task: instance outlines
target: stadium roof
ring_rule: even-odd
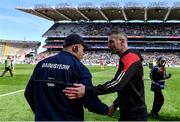
[[[98,7],[90,4],[88,5],[81,5],[77,7],[75,7],[68,5],[57,5],[56,7],[52,7],[47,5],[37,5],[33,8],[23,8],[19,7],[15,9],[31,14],[53,21],[57,22],[57,21],[61,22],[68,21],[72,22],[73,21],[102,21],[107,21],[107,22],[116,20],[118,21],[131,22],[129,21],[139,20],[143,22],[148,22],[154,20],[159,20],[163,22],[170,21],[168,20],[176,21],[180,21],[180,6],[172,6],[172,7],[157,5],[151,6],[153,5],[146,7],[141,5],[121,6],[118,4],[112,4],[108,3],[110,4],[103,4],[102,6]]]
[[[25,47],[21,47],[23,48],[27,47],[36,49],[37,48],[41,45],[41,42],[37,41],[29,41],[15,40],[8,40],[0,39],[0,43],[14,44],[19,45],[27,45]]]

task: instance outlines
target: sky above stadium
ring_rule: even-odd
[[[41,47],[45,44],[44,43],[45,38],[42,38],[42,36],[53,24],[53,22],[47,20],[42,18],[38,17],[19,11],[14,8],[18,7],[34,7],[35,4],[47,4],[52,6],[56,6],[59,3],[68,3],[74,6],[77,6],[82,3],[86,2],[90,2],[98,6],[102,4],[102,3],[111,2],[118,2],[123,5],[125,5],[125,3],[134,1],[134,0],[0,0],[0,39],[13,40],[41,41],[41,46],[38,51],[39,52],[43,52],[41,51],[46,50]],[[151,2],[157,2],[157,1],[161,2],[165,2],[169,5],[171,6],[175,2],[180,1],[178,0],[135,0],[135,3],[136,2],[140,3],[144,5],[148,5],[150,1]]]

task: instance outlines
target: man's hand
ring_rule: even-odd
[[[116,104],[113,104],[109,106],[108,116],[111,116],[109,117],[113,116],[113,115],[117,108],[115,105]]]
[[[169,74],[166,76],[166,80],[167,79],[171,78],[171,74]]]
[[[75,99],[83,97],[85,93],[85,86],[83,84],[79,84],[75,83],[74,84],[73,83],[74,87],[66,87],[63,91],[68,98],[69,99]]]

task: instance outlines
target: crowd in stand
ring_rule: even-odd
[[[106,36],[113,30],[117,30],[125,32],[128,36],[179,36],[180,34],[180,24],[178,24],[172,23],[174,24],[166,23],[159,23],[161,24],[155,23],[104,23],[66,23],[60,24],[62,23],[56,23],[46,32],[44,36],[49,37],[56,37],[63,36],[65,37],[71,33],[76,33],[81,35],[82,36]],[[102,61],[106,64],[117,64],[119,58],[112,55],[109,52],[101,51],[96,52],[90,51],[85,54],[85,55],[83,60],[81,61],[85,64],[93,65],[94,64],[98,64]],[[180,53],[170,53],[162,52],[164,53],[158,52],[143,52],[142,54],[144,58],[144,64],[147,64],[153,60],[156,60],[157,57],[162,56],[167,60],[167,64],[170,65],[180,65]],[[141,47],[140,49],[145,49],[143,50],[150,49],[155,47],[158,49],[175,48],[179,48],[179,44],[175,45],[165,44],[167,45],[159,44],[145,44],[147,45],[139,44],[130,44],[131,49],[132,48]],[[58,52],[48,52],[48,51],[40,54],[35,58],[35,62],[37,62],[43,59],[52,55],[56,54]],[[47,43],[47,45],[59,46],[59,43]],[[92,45],[97,48],[100,46],[98,45]],[[106,47],[105,45],[101,45],[101,47]]]
[[[142,55],[144,59],[144,63],[149,64],[147,63],[154,61],[152,60],[156,61],[157,58],[161,56],[162,58],[163,56],[165,60],[166,58],[167,65],[180,65],[180,53],[170,52],[172,53],[168,52],[163,53],[165,52],[147,52],[149,53],[145,52],[143,53],[142,54]]]
[[[56,23],[50,30],[49,29],[45,35],[49,37],[60,36],[66,36],[70,33],[78,33],[83,36],[106,36],[113,30],[117,30],[125,32],[128,36],[179,36],[180,32],[180,24],[172,24],[168,23],[160,24],[156,23],[152,24],[148,23],[149,24],[139,23],[127,23],[129,24],[123,23],[76,23],[58,24]]]
[[[92,52],[87,52],[85,55],[83,60],[81,61],[85,64],[99,64],[101,59],[103,59],[105,64],[114,64],[114,65],[118,63],[119,62],[119,58],[115,55],[111,55],[111,53],[107,52],[97,52],[99,53],[95,52],[91,51]],[[173,53],[167,52],[169,53],[163,52],[142,52],[142,55],[144,59],[143,64],[148,66],[149,62],[156,61],[157,58],[161,56],[165,58],[167,62],[167,65],[180,65],[180,53],[176,53],[172,52]]]
[[[119,58],[115,55],[111,55],[111,53],[106,51],[100,51],[96,52],[94,51],[88,51],[90,52],[86,52],[82,61],[83,63],[89,65],[93,65],[103,63],[104,65],[111,64],[116,64]]]
[[[103,65],[109,65],[109,64],[113,65],[117,65],[119,61],[119,57],[115,55],[112,55],[110,52],[106,51],[88,51],[84,56],[83,60],[81,61],[85,64],[90,65],[99,65],[101,61],[105,64]],[[180,53],[168,52],[143,52],[141,53],[144,59],[143,64],[148,66],[149,62],[156,61],[157,58],[161,56],[165,58],[167,62],[167,65],[171,66],[176,65],[180,65]],[[44,52],[39,54],[35,59],[35,63],[36,63],[43,59],[56,54],[59,52],[52,52],[46,51]]]
[[[36,64],[40,61],[51,56],[55,55],[57,53],[55,51],[51,52],[52,51],[45,51],[41,53],[40,53],[35,57],[26,57],[24,61],[25,64]]]

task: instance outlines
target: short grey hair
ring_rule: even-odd
[[[122,35],[123,36],[128,40],[127,34],[125,32],[121,31],[113,31],[115,30],[111,31],[111,34],[110,32],[109,36],[114,34],[118,35]]]

